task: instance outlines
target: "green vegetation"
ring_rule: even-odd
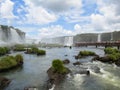
[[[25,51],[26,50],[24,45],[18,44],[14,46],[14,51]]]
[[[79,57],[79,55],[82,56],[91,56],[96,55],[94,52],[90,51],[83,50],[85,51],[80,51],[78,55]]]
[[[10,49],[6,47],[0,47],[0,56],[4,55],[8,53],[9,53]]]
[[[23,57],[20,55],[16,55],[15,57],[13,56],[6,56],[0,59],[0,71],[4,70],[9,69],[18,65],[22,65],[23,61]]]
[[[18,63],[22,63],[23,62],[23,58],[21,54],[17,54],[15,57],[15,59],[17,62]]]
[[[35,53],[37,53],[39,49],[36,47],[32,47],[31,49],[31,53],[37,54]]]
[[[67,71],[67,70],[64,66],[62,61],[58,59],[54,59],[56,60],[53,60],[52,64],[52,68],[53,68],[55,72],[62,73],[66,73]]]
[[[109,47],[104,49],[105,54],[109,54],[118,53],[120,52],[118,49]]]
[[[108,54],[107,56],[110,60],[115,61],[120,59],[120,53],[114,53],[112,54]]]
[[[46,53],[46,51],[45,50],[41,50],[36,47],[31,47],[33,48],[27,49],[26,53],[29,54],[34,54],[41,55],[45,55]]]
[[[110,60],[114,62],[115,61],[119,60],[120,58],[120,51],[118,49],[109,47],[104,49],[105,54],[107,54],[107,56],[109,59]]]
[[[46,51],[44,50],[38,50],[37,53],[37,55],[45,55],[46,53]]]

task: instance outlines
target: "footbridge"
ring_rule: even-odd
[[[111,41],[107,42],[109,41],[105,42],[76,42],[75,45],[76,47],[85,46],[94,46],[99,47],[97,46],[102,46],[106,48],[106,47],[110,47],[114,46],[118,48],[119,50],[120,46],[120,41],[113,41],[115,42]]]

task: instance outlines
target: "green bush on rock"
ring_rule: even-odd
[[[108,54],[107,56],[110,60],[115,61],[120,59],[120,53],[115,53],[113,54]]]
[[[9,53],[10,49],[6,47],[0,47],[0,56],[4,55],[8,53]]]
[[[19,44],[14,46],[14,51],[25,51],[26,50],[24,45]]]
[[[80,51],[78,55],[83,56],[91,56],[96,55],[94,52],[90,51],[83,50],[85,51]]]
[[[62,61],[58,59],[54,59],[56,60],[53,60],[52,64],[52,68],[53,68],[55,72],[62,73],[66,73],[67,71],[65,67],[64,66]]]
[[[20,55],[16,55],[15,57],[13,56],[6,56],[0,59],[0,71],[7,70],[16,66],[24,64],[23,63],[23,57]]]
[[[115,48],[107,47],[109,48],[105,48],[104,50],[105,54],[108,54],[119,53],[119,50]]]
[[[17,54],[15,57],[15,59],[17,62],[18,63],[23,63],[23,58],[21,54]]]
[[[37,55],[45,55],[46,53],[46,51],[44,50],[38,50],[37,53]]]
[[[27,49],[25,53],[28,54],[34,54],[41,55],[45,55],[46,53],[46,51],[45,50],[41,50],[36,47],[32,47],[32,48]]]

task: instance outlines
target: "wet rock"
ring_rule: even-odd
[[[52,67],[48,69],[47,72],[49,79],[47,83],[47,88],[49,89],[54,85],[52,84],[58,85],[63,79],[64,81],[64,79],[66,76],[70,71],[67,67],[66,69],[68,70],[64,73],[59,73],[55,71],[54,70]]]
[[[92,66],[91,68],[93,72],[98,73],[100,73],[100,68],[97,66]]]
[[[64,61],[63,59],[63,64],[69,64],[70,62],[70,60],[66,59]]]
[[[81,65],[81,63],[77,61],[78,62],[73,63],[73,65]]]
[[[100,56],[99,58],[99,55],[97,55],[91,60],[94,61],[99,60]]]
[[[34,86],[32,87],[27,87],[23,89],[25,90],[38,90],[38,88]]]
[[[116,65],[120,67],[120,60],[119,60],[115,62]]]
[[[0,89],[2,89],[10,84],[11,80],[9,80],[9,79],[4,77],[0,77]]]
[[[74,56],[76,60],[81,58],[81,56],[79,55],[75,56],[77,55]]]
[[[75,73],[78,74],[83,74],[90,75],[90,71],[88,70],[81,70],[78,72]]]
[[[54,79],[49,79],[47,82],[47,89],[51,89],[54,83]]]
[[[69,56],[67,54],[63,56]]]
[[[102,57],[98,57],[100,58],[96,60],[106,63],[108,62],[109,63],[112,61],[106,56]]]

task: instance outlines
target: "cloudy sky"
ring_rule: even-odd
[[[35,38],[40,39],[45,37],[49,37],[64,36],[73,35],[81,33],[103,32],[105,32],[119,30],[120,30],[120,0],[0,0],[0,24],[4,25],[8,25],[16,27],[25,32],[26,32],[26,36],[29,38]]]

